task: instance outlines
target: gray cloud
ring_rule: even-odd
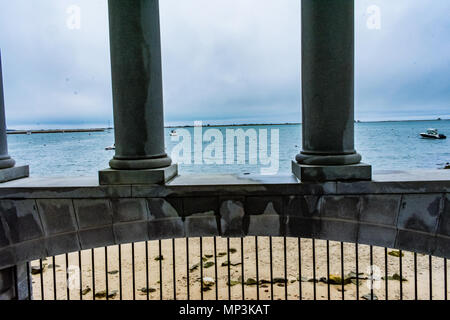
[[[300,51],[300,0],[160,0],[162,32],[165,109],[166,123],[190,123],[195,120],[224,123],[237,122],[300,122]],[[90,125],[94,123],[107,124],[112,118],[108,33],[107,0],[0,0],[0,46],[2,50],[8,124],[12,126]],[[433,5],[421,0],[357,0],[356,5],[356,117],[365,120],[450,116],[449,102],[450,94],[449,22],[450,3],[445,0],[434,0]],[[66,25],[68,7],[74,4],[82,9],[81,30],[69,30]],[[365,26],[368,16],[366,10],[370,5],[378,5],[381,10],[381,30],[370,30]]]

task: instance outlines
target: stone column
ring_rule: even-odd
[[[32,281],[31,276],[28,272],[27,265],[24,263],[19,266],[15,266],[0,270],[0,300],[25,300],[32,299]]]
[[[293,162],[292,168],[295,175],[303,181],[364,180],[371,179],[371,167],[360,163],[362,157],[354,150],[354,0],[302,0],[302,119],[303,149]]]
[[[164,132],[162,78],[159,6],[158,0],[136,0],[132,1],[114,0],[109,0],[110,45],[112,77],[115,141],[116,152],[114,158],[110,162],[111,169],[100,171],[100,184],[160,183],[166,181],[177,174],[177,165],[172,165],[172,161],[165,151]]]
[[[15,167],[15,160],[10,157],[8,153],[7,135],[7,131],[5,115],[5,105],[4,100],[3,81],[2,66],[1,51],[0,53],[0,183],[21,178],[29,176],[29,167],[27,166]]]

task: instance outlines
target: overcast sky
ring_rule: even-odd
[[[166,124],[192,124],[194,120],[201,120],[205,123],[299,122],[301,118],[300,39],[300,0],[160,0],[162,38],[165,111]],[[107,0],[0,0],[0,47],[2,51],[5,94],[8,126],[12,128],[35,127],[76,127],[108,124],[112,119],[112,108],[108,30]],[[356,0],[356,61],[355,118],[365,120],[450,118],[450,0]],[[70,29],[67,24],[69,17],[67,10],[73,4],[81,9],[81,29]],[[368,29],[367,20],[372,16],[366,9],[375,4],[381,11],[381,29]]]

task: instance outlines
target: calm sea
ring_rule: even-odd
[[[372,165],[374,170],[441,168],[446,162],[450,162],[450,121],[449,120],[436,121],[390,122],[356,123],[355,128],[356,149],[362,154],[364,162]],[[98,170],[108,167],[108,161],[114,156],[114,151],[106,151],[105,147],[112,145],[114,141],[113,130],[107,132],[89,133],[65,133],[22,135],[8,135],[9,154],[20,164],[29,164],[32,176],[88,176],[97,175]],[[290,172],[291,161],[301,149],[301,125],[265,125],[263,126],[226,127],[203,127],[203,134],[208,133],[217,135],[218,131],[210,131],[209,129],[219,130],[224,138],[223,143],[223,162],[226,162],[226,129],[232,129],[255,130],[257,141],[246,139],[247,150],[250,143],[256,146],[265,136],[260,133],[266,130],[267,134],[266,142],[270,146],[270,138],[278,132],[279,138],[279,173],[286,173]],[[179,170],[180,174],[195,173],[252,173],[259,174],[261,166],[259,154],[251,155],[246,150],[246,157],[245,164],[237,164],[235,160],[232,164],[205,164],[209,157],[194,154],[194,128],[186,128],[192,137],[191,145],[192,150],[184,143],[185,149],[179,155],[187,155],[191,152],[192,163],[181,164]],[[432,140],[420,138],[419,133],[424,131],[428,128],[437,128],[440,133],[446,134],[449,138],[444,140]],[[166,141],[167,153],[171,155],[174,148],[179,151],[183,140],[180,136],[179,141],[174,141],[170,134],[171,129],[166,129]],[[211,142],[203,142],[203,151]],[[193,164],[196,158],[204,164]],[[235,153],[240,154],[237,149],[235,144]],[[221,155],[213,153],[218,159]],[[189,157],[185,158],[188,163]],[[251,163],[250,159],[257,164]]]

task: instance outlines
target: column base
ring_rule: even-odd
[[[178,164],[173,164],[166,167],[155,169],[129,170],[121,170],[111,169],[111,168],[99,171],[99,181],[100,185],[129,185],[142,184],[140,185],[149,184],[161,184],[166,182],[174,177],[178,174]]]
[[[0,183],[6,182],[8,181],[20,179],[29,177],[29,166],[19,166],[15,167],[8,168],[2,169],[0,169]]]
[[[372,169],[371,165],[362,163],[349,165],[309,165],[299,164],[295,161],[292,161],[292,172],[301,182],[314,182],[337,181],[347,181],[370,180],[372,179]]]

